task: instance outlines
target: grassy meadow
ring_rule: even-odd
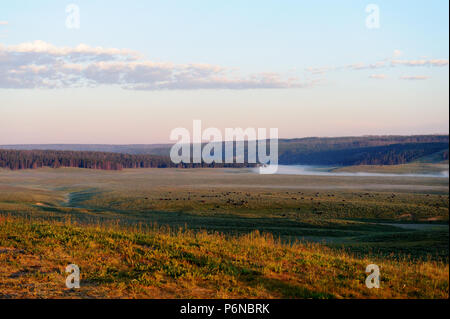
[[[262,175],[254,174],[248,169],[131,169],[120,171],[105,171],[67,168],[12,171],[0,168],[0,298],[37,297],[174,298],[448,298],[449,267],[448,262],[448,239],[449,196],[448,178],[427,177]],[[65,288],[65,267],[72,262],[81,267],[81,288],[73,291]],[[365,267],[373,262],[381,268],[381,289],[368,289],[365,285]],[[417,168],[397,168],[409,172]]]

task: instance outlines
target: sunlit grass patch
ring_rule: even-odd
[[[236,236],[164,227],[121,226],[116,223],[94,225],[84,225],[68,221],[64,222],[31,220],[14,217],[0,217],[0,265],[2,269],[0,276],[0,295],[14,297],[81,297],[216,298],[425,298],[448,298],[449,262],[437,261],[420,261],[404,258],[397,260],[372,257],[358,257],[343,250],[330,249],[320,244],[302,243],[298,242],[287,244],[270,235],[257,232]],[[65,288],[65,266],[71,263],[79,265],[81,272],[81,289],[73,292]],[[379,264],[381,271],[381,289],[368,289],[365,285],[365,267],[371,263]]]

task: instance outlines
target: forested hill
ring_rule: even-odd
[[[279,164],[328,165],[388,165],[408,163],[414,161],[437,162],[448,161],[449,135],[416,135],[414,136],[372,136],[352,137],[279,139]],[[116,169],[138,167],[174,167],[168,156],[172,144],[126,145],[118,145],[46,144],[43,145],[8,145],[0,146],[0,149],[29,150],[35,150],[31,153],[3,154],[8,157],[8,165],[5,160],[0,162],[0,166],[13,168],[35,166],[65,166],[86,167],[108,169]],[[17,156],[13,161],[10,156]],[[232,166],[243,166],[238,163]],[[214,167],[221,167],[217,163]],[[193,165],[184,165],[185,168]],[[53,150],[44,152],[41,150]]]
[[[426,135],[394,136],[369,136],[347,137],[312,137],[288,139],[279,139],[279,145],[280,153],[289,150],[293,152],[316,151],[325,151],[341,149],[351,149],[368,147],[385,146],[395,144],[439,143],[449,143],[449,135]],[[168,156],[171,148],[172,144],[76,144],[18,144],[14,145],[0,145],[0,149],[31,150],[49,150],[72,151],[83,151],[106,152],[132,154],[144,154]]]
[[[422,158],[428,157],[427,161],[439,162],[448,161],[449,141],[449,135],[418,135],[416,136],[375,136],[353,137],[323,138],[306,138],[300,139],[280,140],[279,147],[279,163],[284,164],[327,165],[384,165],[403,164],[418,160]]]
[[[126,168],[156,168],[177,167],[181,168],[204,167],[242,167],[246,164],[208,164],[204,163],[198,164],[173,164],[169,157],[152,155],[137,155],[116,153],[75,151],[32,150],[0,150],[0,167],[14,169],[12,170],[23,169],[32,169],[44,167],[50,167],[54,168],[63,167],[70,167],[96,169],[111,170],[120,170]]]
[[[279,158],[279,162],[283,164],[325,165],[337,165],[341,166],[358,165],[395,165],[408,163],[430,155],[435,154],[435,161],[439,162],[448,160],[448,144],[444,143],[419,143],[415,144],[395,144],[384,146],[367,147],[316,151],[294,151],[288,150],[282,153]]]

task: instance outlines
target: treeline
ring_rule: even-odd
[[[281,154],[279,160],[280,164],[293,164],[316,165],[340,165],[344,166],[353,165],[390,165],[405,164],[429,155],[445,150],[442,154],[442,160],[448,159],[448,143],[413,143],[409,144],[393,144],[385,146],[354,148],[331,150],[321,150],[317,151],[309,150],[303,150],[299,151],[291,150],[287,150]]]
[[[84,151],[64,151],[42,150],[0,150],[0,167],[7,168],[14,170],[27,169],[34,169],[44,167],[58,168],[61,167],[69,167],[95,169],[110,170],[119,170],[127,168],[163,168],[172,167],[185,168],[208,167],[239,167],[252,166],[245,164],[224,164],[214,163],[208,164],[204,163],[190,164],[180,163],[182,164],[174,164],[169,157],[153,155],[137,155],[117,153],[96,152]]]
[[[419,135],[403,136],[390,135],[386,136],[379,136],[337,137],[315,137],[291,139],[280,139],[280,150],[282,151],[287,150],[318,151],[346,149],[385,146],[397,144],[412,144],[435,143],[449,143],[449,135]]]

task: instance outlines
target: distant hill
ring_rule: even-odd
[[[350,137],[339,137],[325,138],[317,137],[286,139],[279,139],[279,163],[289,165],[293,164],[316,165],[388,165],[409,163],[415,161],[436,163],[448,161],[449,135],[415,135],[411,136],[372,136]],[[96,144],[30,144],[28,145],[0,145],[0,149],[29,150],[81,151],[117,153],[136,155],[152,155],[168,157],[172,144],[140,144],[118,145]]]
[[[418,159],[437,153],[436,157],[430,157],[430,161],[436,162],[448,160],[449,139],[449,135],[416,135],[412,136],[374,136],[352,137],[322,138],[308,138],[284,140],[280,140],[279,147],[279,163],[284,164],[327,165],[391,165],[408,163]]]
[[[29,150],[46,150],[69,151],[84,151],[101,152],[120,153],[137,155],[137,154],[160,155],[169,155],[170,148],[173,144],[126,144],[122,145],[106,144],[13,144],[9,145],[0,145],[0,149]]]

